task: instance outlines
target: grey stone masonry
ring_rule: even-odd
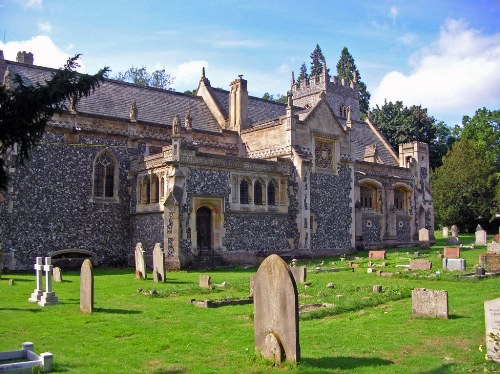
[[[283,361],[298,362],[300,358],[298,311],[298,296],[296,284],[287,264],[278,255],[271,255],[262,262],[256,274],[254,288],[254,328],[255,350],[265,358],[273,360],[278,364]]]
[[[486,330],[486,338],[487,356],[496,362],[500,362],[500,350],[498,344],[498,340],[500,337],[500,298],[484,301],[485,320]],[[494,338],[496,335],[496,343]]]
[[[87,258],[83,263],[81,267],[80,278],[80,310],[84,313],[92,313],[94,306],[94,282],[93,267],[91,261]]]
[[[420,289],[414,289],[412,292],[412,307],[413,315],[417,317],[444,318],[448,319],[448,293],[444,290],[429,290],[422,288]]]

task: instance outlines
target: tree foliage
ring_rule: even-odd
[[[337,75],[339,79],[343,78],[348,81],[353,81],[354,77],[354,73],[356,73],[358,81],[359,95],[360,95],[359,100],[360,109],[361,113],[367,114],[369,110],[369,103],[371,96],[367,89],[366,84],[362,82],[360,73],[356,66],[355,61],[349,51],[347,47],[343,47],[339,60],[336,67],[337,69]]]
[[[299,83],[302,81],[308,81],[309,79],[309,77],[306,64],[303,62],[300,68],[300,72],[298,77],[297,79],[297,83]]]
[[[451,149],[443,159],[443,165],[434,171],[431,182],[433,193],[436,223],[443,226],[456,224],[467,231],[473,231],[477,223],[486,224],[493,218],[498,209],[498,196],[495,198],[495,190],[498,186],[498,176],[495,172],[495,166],[491,158],[483,152],[477,142],[467,139],[460,139],[454,143]]]
[[[19,75],[14,75],[11,86],[0,85],[0,190],[5,190],[8,183],[8,177],[5,167],[5,157],[11,148],[17,143],[18,155],[18,161],[22,162],[29,157],[29,152],[40,140],[45,130],[47,123],[55,113],[59,113],[66,109],[65,102],[71,100],[78,101],[81,97],[90,95],[104,80],[109,70],[106,66],[94,75],[80,74],[75,71],[79,66],[77,61],[80,55],[76,55],[68,60],[65,66],[54,73],[50,80],[46,80],[43,84],[39,83],[26,85]]]
[[[323,71],[323,66],[326,62],[325,58],[319,45],[318,43],[310,56],[311,60],[310,77],[313,78],[317,78]]]
[[[434,117],[428,115],[427,109],[420,106],[414,106],[408,107],[404,106],[402,101],[397,101],[394,103],[385,101],[383,107],[376,106],[371,113],[371,120],[378,128],[394,149],[398,150],[399,144],[415,141],[421,141],[429,144],[430,162],[431,169],[434,169],[441,165],[442,158],[446,153],[454,140],[450,129],[442,122],[436,121]]]
[[[287,99],[288,99],[286,95],[277,94],[275,95],[265,92],[263,96],[262,95],[262,99],[273,101],[280,103],[287,103]]]
[[[172,89],[172,85],[175,79],[163,69],[156,70],[151,73],[148,72],[145,66],[139,68],[132,66],[128,70],[124,72],[120,72],[113,78],[117,80],[136,84],[144,86],[159,88],[169,90],[167,89]]]

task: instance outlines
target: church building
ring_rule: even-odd
[[[32,150],[29,160],[19,166],[15,147],[4,155],[11,180],[7,190],[0,198],[0,244],[5,266],[15,269],[32,268],[36,256],[88,256],[104,266],[124,266],[138,242],[149,255],[158,242],[164,250],[168,269],[181,269],[198,264],[201,258],[215,258],[226,264],[253,264],[272,252],[287,257],[314,257],[339,255],[357,250],[418,245],[418,229],[427,227],[433,240],[434,215],[429,176],[429,149],[427,144],[417,142],[400,145],[395,151],[370,120],[360,121],[358,80],[348,81],[329,75],[325,65],[322,74],[307,81],[292,81],[286,104],[249,96],[248,89],[251,84],[240,75],[230,82],[227,90],[212,87],[204,68],[195,96],[107,79],[92,95],[67,104],[68,110],[52,118],[40,143]],[[42,82],[50,77],[54,69],[34,65],[32,53],[19,52],[16,62],[5,60],[0,50],[0,82],[9,86],[17,73],[27,83]]]

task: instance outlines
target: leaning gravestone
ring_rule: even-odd
[[[62,282],[62,272],[61,268],[57,267],[54,267],[53,270],[53,278],[54,282],[58,283]]]
[[[421,317],[441,318],[448,319],[448,295],[446,290],[428,290],[422,288],[412,290],[412,311],[414,316]]]
[[[84,313],[92,313],[93,309],[94,301],[94,284],[93,269],[91,261],[89,259],[85,259],[81,267],[80,280],[80,310]]]
[[[478,228],[481,228],[475,232],[475,244],[478,245],[486,245],[487,243],[487,235],[486,231],[482,229],[480,225],[478,225]]]
[[[422,248],[428,248],[430,244],[429,239],[429,230],[425,228],[421,228],[418,232],[419,238],[419,246]]]
[[[447,227],[443,227],[443,235],[442,233],[443,238],[448,238],[449,234],[449,228]]]
[[[454,237],[458,237],[458,235],[459,231],[457,226],[455,225],[454,224],[451,228],[451,236]]]
[[[290,270],[294,278],[296,283],[302,283],[306,282],[307,272],[307,270],[305,266],[294,266],[296,267],[291,267]]]
[[[165,255],[161,248],[160,243],[156,243],[153,250],[153,279],[155,283],[161,283],[165,282]]]
[[[300,358],[298,311],[298,295],[295,280],[286,263],[278,255],[271,255],[264,260],[260,266],[255,277],[254,292],[254,326],[255,348],[256,352],[260,352],[264,358],[275,360],[278,364],[283,361],[298,362]]]
[[[137,243],[136,247],[135,248],[135,274],[137,279],[146,279],[146,268],[144,256],[144,251],[141,243]]]
[[[500,298],[489,300],[484,302],[485,319],[486,331],[486,338],[487,356],[491,359],[497,362],[500,362],[500,347],[498,342],[500,338]],[[496,336],[496,340],[495,342],[494,336]]]
[[[211,278],[209,275],[202,274],[199,278],[199,287],[207,289],[210,289],[212,286],[211,282]]]

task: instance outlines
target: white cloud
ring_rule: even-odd
[[[292,69],[291,69],[289,65],[285,64],[283,64],[278,67],[278,72],[282,74],[291,74]]]
[[[42,0],[25,0],[23,6],[23,7],[27,9],[40,8],[42,7]]]
[[[398,16],[399,11],[397,7],[395,6],[391,6],[389,12],[389,16],[392,20],[396,20],[396,19]]]
[[[400,37],[398,39],[401,43],[406,45],[411,46],[417,41],[418,37],[416,34],[412,33],[407,33],[405,34],[404,34]]]
[[[175,77],[173,86],[175,87],[177,91],[183,92],[183,91],[195,89],[201,77],[203,67],[208,68],[208,62],[204,60],[193,60],[181,64],[173,68],[172,70],[166,69],[170,74]]]
[[[17,52],[22,51],[32,52],[34,56],[34,64],[37,65],[55,68],[59,68],[65,65],[68,58],[73,55],[73,54],[63,50],[57,46],[55,44],[50,37],[41,35],[30,38],[30,40],[22,41],[12,41],[5,43],[0,42],[0,50],[3,50],[5,59],[16,61]],[[80,58],[79,62],[81,66],[78,70],[83,72],[84,68],[82,60]]]
[[[429,113],[435,117],[447,121],[452,120],[458,122],[464,114],[474,113],[477,108],[484,106],[493,109],[500,107],[500,43],[500,34],[485,35],[469,27],[465,22],[456,20],[448,20],[441,29],[439,37],[432,45],[419,51],[410,58],[409,63],[412,71],[407,75],[399,71],[392,71],[386,74],[374,92],[372,103],[382,105],[385,98],[389,101],[402,100],[405,105],[421,105],[429,109]],[[447,123],[451,125],[456,123]]]
[[[50,33],[52,30],[52,25],[48,22],[40,22],[38,25],[39,30],[42,32]]]

